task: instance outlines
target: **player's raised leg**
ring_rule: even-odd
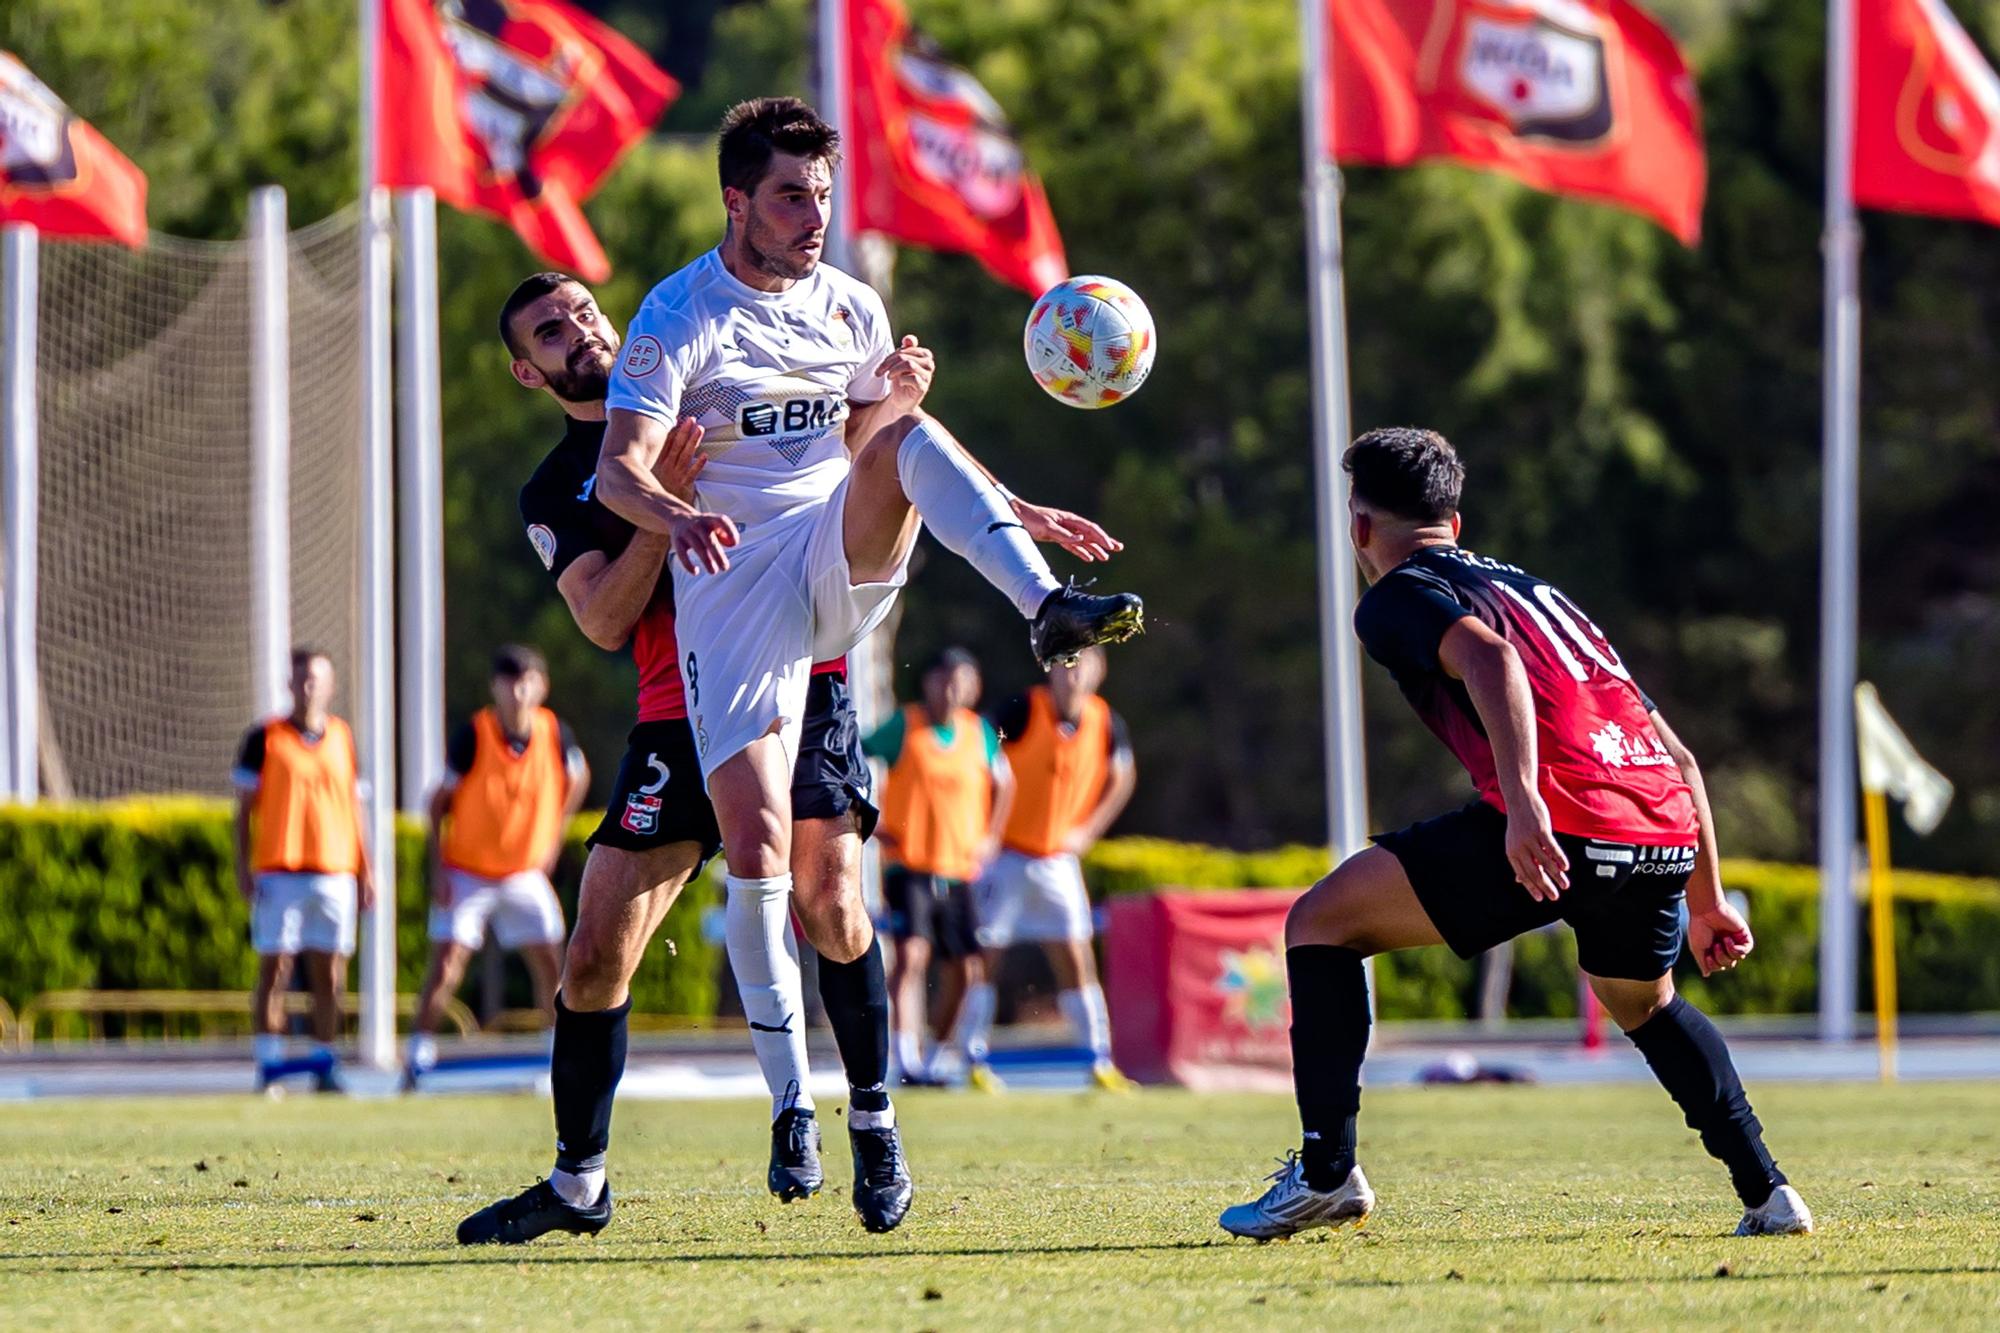
[[[722,833],[726,863],[725,939],[758,1062],[772,1095],[772,1145],[767,1181],[771,1192],[786,1202],[815,1195],[823,1184],[815,1104],[808,1085],[809,1069],[805,1043],[802,978],[791,923],[791,793],[793,758],[778,730],[757,738],[719,764],[708,776],[709,791]]]
[[[1688,1127],[1699,1134],[1703,1147],[1728,1169],[1732,1184],[1746,1210],[1738,1228],[1738,1235],[1806,1233],[1814,1228],[1810,1209],[1778,1168],[1763,1141],[1762,1126],[1753,1111],[1722,1036],[1707,1017],[1677,993],[1670,972],[1648,982],[1590,975],[1590,986],[1612,1018],[1643,1055],[1658,1080],[1682,1110]]]
[[[1121,546],[1098,526],[1073,514],[1031,505],[1009,496],[938,421],[911,411],[892,417],[857,452],[846,492],[843,527],[847,560],[855,586],[892,580],[906,561],[917,530],[917,515],[943,545],[968,561],[1031,622],[1031,645],[1041,663],[1070,659],[1094,644],[1129,639],[1143,629],[1143,603],[1134,595],[1093,596],[1065,586],[1055,578],[1035,541],[1054,541],[1086,560],[1103,559]],[[919,350],[909,338],[899,355]]]
[[[1287,965],[1292,1007],[1291,1039],[1295,1086],[1303,1130],[1303,1147],[1288,1157],[1261,1198],[1224,1210],[1219,1223],[1235,1235],[1270,1240],[1366,1217],[1375,1197],[1356,1161],[1356,1126],[1360,1094],[1360,1070],[1367,1048],[1371,1023],[1363,961],[1376,953],[1443,942],[1395,856],[1375,846],[1350,857],[1295,903],[1286,921]]]
[[[551,1078],[557,1137],[556,1162],[550,1176],[516,1197],[498,1202],[463,1220],[457,1232],[459,1243],[523,1243],[553,1230],[592,1235],[609,1223],[613,1205],[606,1175],[612,1108],[625,1063],[630,1002],[629,983],[651,938],[686,882],[710,850],[699,843],[682,841],[644,850],[594,846],[584,869],[575,928],[567,954],[561,990],[556,996]]]

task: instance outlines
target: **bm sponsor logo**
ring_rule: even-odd
[[[845,400],[837,396],[817,396],[786,399],[778,402],[751,402],[740,408],[738,423],[741,436],[748,438],[815,433],[832,427],[845,419],[847,412]]]

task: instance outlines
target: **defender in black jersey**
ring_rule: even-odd
[[[1558,919],[1572,926],[1589,984],[1729,1174],[1745,1209],[1738,1235],[1810,1232],[1811,1213],[1772,1160],[1721,1035],[1675,991],[1672,972],[1685,935],[1702,974],[1733,967],[1754,947],[1749,927],[1721,895],[1714,824],[1698,768],[1601,632],[1565,594],[1516,567],[1458,547],[1463,468],[1451,445],[1433,431],[1394,428],[1364,434],[1348,449],[1352,544],[1371,585],[1356,609],[1356,631],[1430,727],[1466,767],[1479,795],[1468,807],[1375,839],[1379,845],[1351,856],[1295,903],[1286,925],[1295,1084],[1305,1140],[1261,1198],[1225,1210],[1219,1223],[1234,1234],[1266,1240],[1365,1217],[1375,1197],[1355,1159],[1359,1079],[1370,1023],[1363,959],[1380,952],[1444,943],[1465,957]]]
[[[668,543],[636,529],[594,500],[606,376],[620,339],[586,287],[567,275],[548,273],[524,280],[502,310],[501,329],[518,383],[548,392],[565,409],[569,429],[520,493],[528,538],[587,638],[610,651],[631,643],[640,673],[638,715],[604,820],[593,835],[557,1012],[552,1078],[558,1133],[557,1165],[549,1180],[465,1219],[459,1240],[522,1242],[552,1229],[593,1232],[610,1220],[604,1169],[612,1104],[624,1061],[630,977],[674,897],[721,843],[696,757],[674,634],[671,576],[662,573]],[[793,788],[798,914],[820,955],[820,989],[850,1079],[855,1208],[869,1231],[889,1231],[901,1223],[913,1193],[887,1092],[888,1004],[881,952],[861,904],[858,849],[877,818],[841,663],[823,664],[812,679]],[[822,1186],[817,1124],[803,1090],[801,1014],[796,1082],[775,1086],[769,1188],[783,1200],[808,1197]],[[660,463],[662,481],[683,489],[699,469],[696,432],[676,432]]]

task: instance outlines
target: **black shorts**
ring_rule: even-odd
[[[605,815],[587,842],[593,847],[604,846],[627,851],[646,851],[684,841],[697,842],[704,863],[721,848],[721,836],[704,783],[690,725],[684,718],[638,723],[630,732]]]
[[[1693,847],[1652,847],[1556,834],[1569,860],[1570,888],[1553,902],[1536,901],[1518,882],[1505,853],[1506,816],[1482,800],[1458,810],[1373,839],[1398,859],[1431,921],[1452,951],[1467,960],[1526,932],[1563,920],[1575,930],[1580,968],[1597,977],[1650,981],[1669,971],[1680,957],[1684,930],[1682,904],[1696,855]]]
[[[887,910],[886,931],[896,941],[919,937],[930,942],[935,957],[956,961],[979,953],[971,886],[966,882],[897,867],[886,867],[883,872],[883,892]]]
[[[860,732],[851,698],[843,675],[828,673],[811,676],[793,781],[792,802],[794,819],[834,819],[852,813],[858,833],[864,841],[871,836],[880,814],[871,800],[872,775],[862,750]]]
[[[690,726],[684,718],[639,723],[630,733],[605,816],[588,844],[640,852],[682,841],[698,842],[704,863],[721,848],[721,836],[702,776]],[[869,799],[871,774],[860,746],[859,729],[843,677],[827,673],[811,678],[792,793],[794,819],[838,818],[851,812],[861,838],[870,837],[879,814]]]

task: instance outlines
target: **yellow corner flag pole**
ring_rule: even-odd
[[[1864,791],[1864,813],[1869,862],[1873,971],[1880,1081],[1892,1084],[1896,1079],[1896,1042],[1897,998],[1892,878],[1889,857],[1889,831],[1886,796],[1879,790]]]

